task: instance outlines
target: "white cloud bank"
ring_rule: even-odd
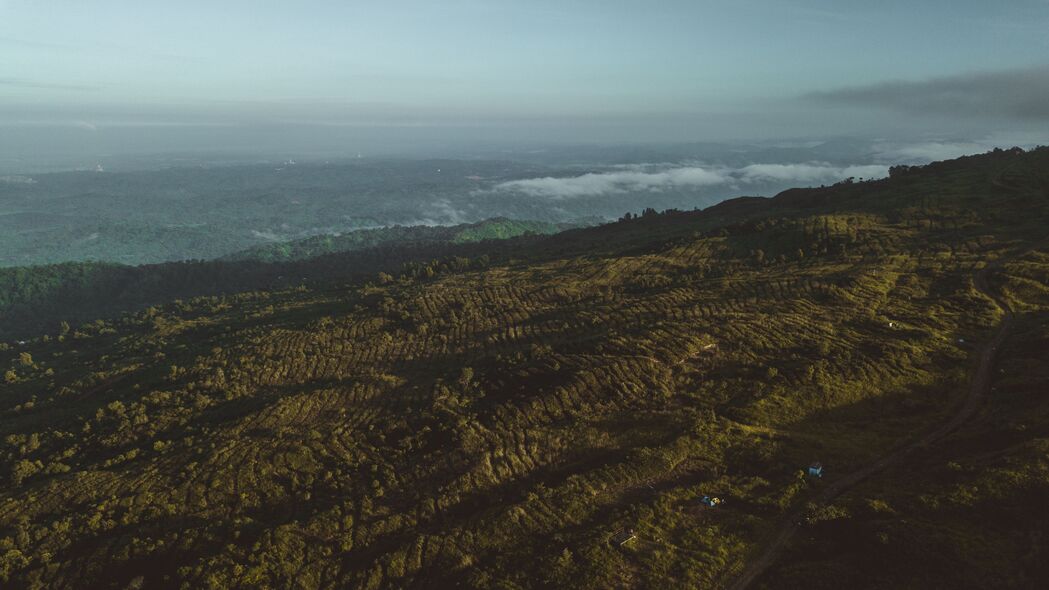
[[[681,167],[658,172],[629,171],[602,173],[589,173],[581,176],[562,178],[549,177],[502,182],[494,187],[496,191],[521,193],[531,196],[557,199],[632,192],[659,191],[673,188],[711,186],[726,182],[726,178],[720,172],[697,167]]]
[[[843,167],[835,167],[823,164],[753,164],[740,169],[739,173],[744,181],[772,181],[822,183],[838,181],[848,177],[861,178],[881,178],[888,175],[888,167],[881,165],[863,165]]]
[[[887,176],[889,167],[881,165],[865,165],[842,167],[817,162],[804,164],[756,164],[737,169],[724,169],[687,166],[654,171],[633,170],[586,174],[573,177],[548,177],[507,181],[493,186],[493,191],[553,199],[566,199],[628,193],[653,192],[709,187],[721,185],[732,187],[747,183],[769,183],[784,184],[799,183],[808,185],[831,183],[850,177],[863,178],[879,178]]]
[[[913,143],[898,143],[884,142],[876,147],[878,156],[896,161],[924,163],[934,161],[953,159],[962,156],[987,152],[995,148],[1007,149],[1013,147],[1028,149],[1045,143],[1046,136],[1033,132],[994,135],[983,138],[966,140],[931,140]]]

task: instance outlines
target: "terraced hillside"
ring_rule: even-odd
[[[837,584],[853,587],[1040,588],[1049,580],[1049,569],[1044,557],[1049,537],[1049,486],[1049,373],[1045,369],[1049,351],[1049,249],[1044,242],[1002,264],[993,288],[1004,296],[1002,305],[1011,312],[1009,337],[1004,341],[985,387],[986,398],[969,421],[941,444],[906,457],[887,472],[849,491],[824,508],[808,507],[800,526],[802,531],[755,584],[764,587],[808,587],[813,577],[835,569]]]
[[[982,267],[990,285],[1017,309],[1015,346],[1039,341],[1037,319],[1049,312],[1049,260],[1042,244],[1049,215],[1049,150],[999,152],[903,171],[883,181],[786,192],[774,199],[739,199],[697,213],[665,212],[524,242],[519,250],[391,267],[364,283],[312,282],[306,287],[190,299],[52,333],[1,350],[2,468],[11,476],[0,481],[0,580],[8,587],[360,588],[717,587],[729,585],[764,548],[784,517],[820,497],[821,489],[930,433],[959,413],[981,346],[1002,318],[1002,307],[973,283]],[[1038,367],[1045,347],[1022,345],[1023,354],[1004,364],[1012,407],[995,396],[954,436],[987,436],[1006,449],[1023,477],[1010,479],[1011,501],[1043,519],[1049,487],[1042,450],[1049,420]],[[820,536],[824,526],[896,526],[890,541],[917,525],[903,517],[937,491],[935,480],[908,477],[896,467],[872,476],[848,494],[868,494],[889,483],[911,499],[868,503],[873,514],[815,502],[806,518],[827,551],[848,549]],[[863,585],[866,560],[843,557],[830,570],[794,544],[756,583],[802,585],[819,568],[829,586]],[[980,445],[952,443],[916,449],[907,461],[936,463],[942,455],[960,454],[957,485],[994,475]],[[997,545],[1004,559],[968,563],[988,581],[1003,563],[1025,567],[1028,552],[1046,549],[1046,536]],[[978,527],[982,516],[946,509],[922,514],[931,527]],[[916,558],[894,572],[897,584],[922,587],[926,565]],[[1045,580],[1036,559],[1027,573],[998,583]],[[803,473],[812,460],[825,464],[823,480]],[[714,509],[699,502],[707,494],[726,499]],[[944,568],[969,554],[946,552]]]

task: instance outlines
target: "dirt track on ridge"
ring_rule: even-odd
[[[986,399],[990,388],[992,371],[998,351],[1014,325],[1014,315],[1009,305],[990,289],[987,279],[988,272],[1001,263],[996,261],[975,272],[974,281],[975,288],[994,301],[1003,312],[1003,316],[989,338],[979,348],[977,369],[970,383],[964,400],[950,420],[921,438],[878,459],[864,467],[835,480],[809,501],[818,504],[827,503],[871,476],[899,462],[912,452],[941,440],[969,420]],[[756,580],[775,560],[800,526],[796,524],[802,517],[806,506],[797,506],[786,514],[760,550],[754,554],[745,568],[727,587],[731,590],[743,590]]]

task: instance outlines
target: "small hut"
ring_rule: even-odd
[[[637,538],[633,529],[624,529],[617,532],[613,535],[611,540],[614,545],[621,547]]]
[[[807,472],[809,476],[815,477],[819,478],[822,477],[823,465],[819,462],[814,462],[808,467]]]

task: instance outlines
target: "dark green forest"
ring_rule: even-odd
[[[314,281],[326,282],[370,275],[385,269],[398,269],[406,263],[441,265],[440,259],[482,258],[506,252],[540,236],[573,227],[572,225],[497,219],[472,224],[435,227],[398,227],[357,231],[339,236],[323,236],[254,248],[216,260],[202,260],[135,266],[96,262],[70,262],[45,266],[0,268],[0,338],[22,338],[51,329],[63,322],[76,323],[104,318],[176,299],[301,285]]]
[[[773,198],[739,198],[700,211],[650,210],[605,225],[495,240],[373,244],[345,253],[314,242],[266,258],[131,267],[79,264],[9,269],[0,274],[0,309],[7,332],[0,351],[0,586],[7,588],[594,588],[1042,588],[1049,577],[1049,210],[1049,148],[1004,150],[918,167],[895,167],[888,179],[786,191]],[[807,474],[814,461],[823,464],[822,478]]]
[[[309,259],[328,254],[374,248],[389,244],[434,247],[449,244],[461,244],[491,240],[506,239],[524,235],[551,234],[575,227],[581,224],[558,223],[494,218],[475,223],[446,226],[400,226],[377,229],[364,229],[336,235],[324,235],[288,242],[259,246],[221,257],[225,260],[256,260],[266,262],[277,262]]]

